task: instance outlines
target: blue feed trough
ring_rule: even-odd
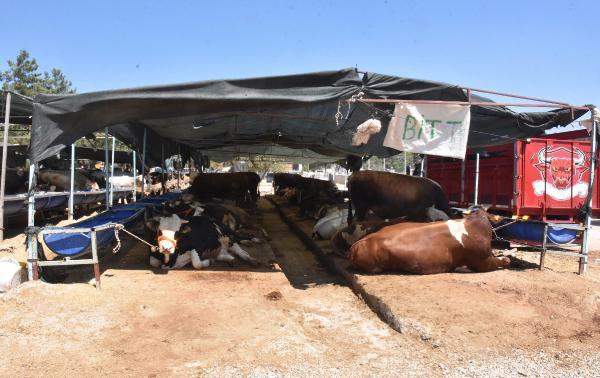
[[[518,240],[541,244],[543,240],[544,223],[538,222],[517,222],[498,230],[497,233],[500,237],[511,240]],[[549,226],[548,231],[548,240],[556,244],[565,244],[572,243],[577,237],[577,230],[568,229],[557,226]],[[505,224],[511,220],[507,220]]]
[[[58,255],[65,257],[76,257],[91,253],[91,232],[86,233],[43,234],[44,241],[48,248]],[[110,223],[121,223],[126,227],[131,226],[140,220],[139,218],[143,217],[143,212],[139,212],[139,209],[110,210],[102,213],[94,217],[64,227],[65,229],[74,228],[91,228],[96,227]],[[111,228],[97,232],[97,243],[98,247],[106,246],[114,240],[114,230]]]

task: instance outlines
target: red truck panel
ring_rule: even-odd
[[[576,216],[586,197],[589,180],[590,156],[590,142],[559,139],[539,138],[486,148],[480,155],[479,204],[490,205],[494,209],[517,215],[526,215],[542,218],[569,220]],[[467,206],[474,201],[475,154],[468,149],[465,165],[464,193],[461,198],[461,160],[435,157],[428,157],[427,176],[441,184],[453,205]],[[598,203],[600,196],[600,184],[595,183],[592,203],[595,215],[600,214]],[[597,167],[596,178],[600,172]]]

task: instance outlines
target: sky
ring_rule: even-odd
[[[99,90],[215,79],[276,75],[356,67],[360,70],[437,81],[558,100],[575,104],[600,104],[600,0],[544,1],[509,0],[499,1],[311,1],[122,1],[26,1],[0,0],[0,70],[5,69],[7,59],[14,58],[21,49],[27,49],[45,71],[55,67],[62,69],[80,93]]]

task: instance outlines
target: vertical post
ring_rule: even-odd
[[[178,191],[179,190],[181,190],[180,180],[182,168],[183,163],[181,155],[181,149],[179,143],[178,145],[178,160],[177,158],[178,163],[177,182]]]
[[[478,198],[479,180],[480,154],[476,152],[475,170],[475,174],[474,193],[474,200],[473,204],[478,206]]]
[[[100,273],[98,256],[97,251],[97,235],[95,230],[91,230],[91,238],[92,258],[93,266],[96,288],[100,290]]]
[[[75,142],[71,145],[71,149],[70,182],[69,194],[68,211],[68,220],[74,220],[74,187],[75,165]]]
[[[5,112],[3,134],[2,166],[2,170],[0,176],[0,241],[4,241],[4,208],[5,186],[7,162],[8,139],[10,118],[11,96],[11,92],[6,92],[5,102],[6,100],[5,108]]]
[[[31,231],[28,235],[28,261],[27,265],[28,269],[28,279],[31,280],[37,279],[37,264],[34,262],[37,261],[37,242],[36,235],[31,230],[34,226],[35,206],[34,188],[35,168],[35,164],[30,164],[29,170],[28,201],[28,226]]]
[[[108,128],[105,128],[104,137],[105,160],[104,168],[105,184],[105,206],[106,210],[108,210],[110,206],[109,202],[110,200],[109,185],[109,174],[108,169],[109,163],[108,140]]]
[[[403,174],[407,174],[407,153],[405,150],[403,153]]]
[[[423,154],[423,157],[420,163],[420,177],[425,177],[425,160],[426,158]]]
[[[386,172],[386,158],[384,158],[382,159],[383,165],[383,171]]]
[[[143,136],[142,151],[142,165],[141,170],[142,180],[141,189],[142,193],[141,194],[141,198],[144,198],[145,194],[145,165],[146,159],[145,161],[146,153],[146,146],[147,134],[147,130],[148,129],[144,128]]]
[[[581,251],[583,256],[580,257],[579,266],[579,274],[583,274],[587,273],[588,265],[588,260],[590,232],[592,216],[593,195],[590,194],[590,196],[588,207],[588,211],[585,218],[585,224]],[[598,125],[595,121],[593,111],[592,114],[592,130],[591,153],[589,191],[591,194],[594,189],[596,177],[595,176],[597,153],[597,129]]]
[[[114,184],[113,180],[114,172],[114,166],[115,150],[115,146],[116,140],[114,136],[112,138],[112,147],[111,158],[110,179],[110,207],[112,207],[114,202]]]
[[[543,236],[542,247],[542,251],[540,255],[540,259],[539,268],[541,270],[543,270],[545,261],[545,257],[547,249],[547,243],[548,223],[544,224]]]
[[[161,178],[161,183],[162,191],[163,195],[166,191],[165,184],[165,170],[166,166],[165,162],[164,143],[161,143],[161,171],[162,169]]]
[[[465,156],[465,157],[461,162],[461,172],[460,193],[460,202],[459,206],[462,206],[465,202],[465,191],[466,181],[465,183],[466,175],[466,162],[467,156]]]
[[[136,170],[137,172],[136,161],[136,151],[132,149],[132,155],[133,159],[132,163],[133,183],[133,190],[132,201],[136,203],[137,189],[137,175]]]

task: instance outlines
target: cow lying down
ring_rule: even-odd
[[[337,249],[338,252],[342,251],[347,251],[350,246],[364,236],[390,224],[397,223],[402,220],[406,220],[406,217],[400,217],[389,220],[384,220],[372,214],[364,221],[359,221],[353,222],[351,226],[347,226],[347,221],[348,209],[339,209],[332,212],[318,221],[313,228],[313,239],[329,239],[336,245],[334,238],[345,240],[347,242],[339,244],[340,246],[346,244],[346,247],[342,249]],[[450,219],[444,212],[433,207],[430,207],[425,210],[423,222],[431,222]]]
[[[429,274],[451,272],[457,268],[465,266],[472,271],[485,272],[509,266],[510,261],[507,257],[498,258],[493,255],[491,247],[492,229],[486,210],[475,207],[466,212],[464,218],[460,220],[450,220],[427,223],[404,222],[385,227],[376,232],[368,235],[352,245],[349,252],[349,260],[352,267],[371,273],[379,273],[385,271],[398,271],[415,274]]]
[[[194,215],[188,220],[181,219],[176,213],[169,216],[162,216],[155,220],[147,222],[148,227],[157,232],[158,252],[152,252],[150,256],[150,266],[171,269],[181,268],[191,263],[196,270],[208,267],[213,260],[229,262],[233,261],[237,257],[253,265],[257,265],[257,261],[241,248],[239,244],[231,240],[211,218],[206,215]]]

